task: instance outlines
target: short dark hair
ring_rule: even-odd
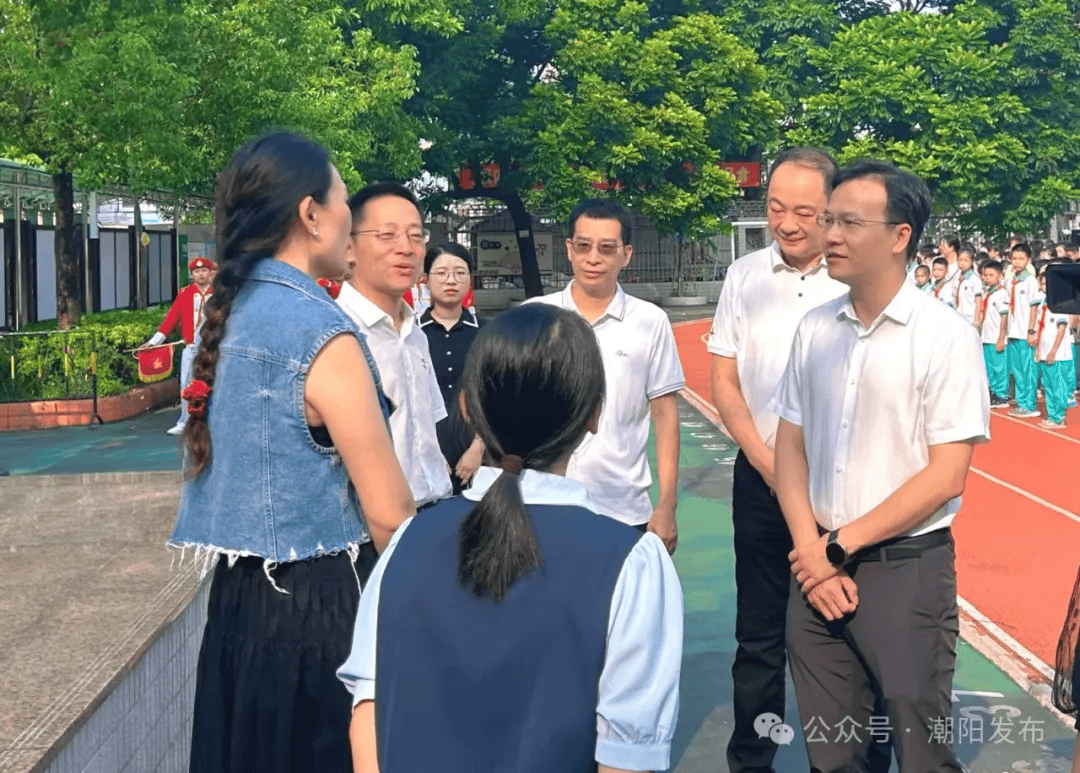
[[[424,212],[415,194],[407,187],[397,182],[391,181],[383,181],[368,185],[353,195],[349,200],[348,204],[351,209],[353,224],[362,219],[364,205],[372,199],[384,196],[396,196],[406,200],[415,206],[423,220]]]
[[[853,162],[840,170],[834,180],[834,189],[846,182],[867,177],[877,179],[884,185],[887,194],[886,213],[890,220],[897,224],[909,224],[911,231],[905,258],[910,259],[916,252],[918,244],[930,215],[932,196],[925,182],[916,175],[900,169],[891,163],[878,160],[864,159]]]
[[[1080,244],[1070,242],[1065,244],[1065,248],[1067,252],[1073,252],[1080,251]]]
[[[948,245],[951,249],[958,252],[961,244],[959,236],[954,233],[947,233],[941,237],[941,241]]]
[[[624,244],[632,244],[633,222],[632,216],[628,209],[616,201],[609,199],[586,199],[578,204],[571,212],[567,224],[569,237],[573,237],[577,220],[583,216],[592,219],[609,219],[616,220],[620,223],[621,231],[621,238]]]
[[[994,270],[1000,273],[1003,273],[1004,267],[1001,261],[995,260],[988,260],[982,264],[980,271],[990,270]]]
[[[917,255],[927,257],[934,257],[937,253],[937,246],[929,242],[925,242],[920,245],[917,251]]]
[[[1042,240],[1036,239],[1029,243],[1030,250],[1032,255],[1036,255],[1042,251],[1043,245]]]
[[[961,244],[960,248],[958,250],[958,254],[962,254],[965,253],[970,254],[973,258],[977,255],[977,250],[973,244],[969,242],[966,242]]]
[[[1015,252],[1021,252],[1030,260],[1032,256],[1032,250],[1031,246],[1023,242],[1021,242],[1014,245],[1010,250],[1010,255]]]
[[[435,260],[442,254],[449,254],[461,259],[467,264],[470,273],[475,273],[475,262],[469,250],[462,245],[455,242],[446,241],[429,248],[425,256],[423,264],[423,272],[426,274],[430,273],[431,268]]]
[[[948,268],[949,263],[947,259],[943,257],[936,257],[932,262],[932,266],[942,266]]]
[[[813,169],[823,175],[826,193],[831,191],[835,177],[840,168],[837,162],[826,150],[815,147],[796,147],[781,151],[773,161],[768,172],[768,181],[771,181],[776,170],[785,163],[789,163]]]

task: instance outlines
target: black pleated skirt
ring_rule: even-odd
[[[264,573],[262,557],[242,557],[230,568],[223,557],[216,566],[209,595],[207,620],[198,661],[190,769],[193,773],[235,773],[254,770],[260,773],[347,772],[352,770],[348,730],[351,717],[351,696],[334,674],[348,657],[359,598],[357,575],[365,583],[377,558],[371,542],[362,545],[354,574],[347,553],[276,565],[271,576],[288,595],[275,590]]]

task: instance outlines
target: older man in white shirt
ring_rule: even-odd
[[[816,220],[824,211],[837,164],[826,152],[813,148],[793,148],[778,154],[770,170],[766,195],[769,226],[775,240],[771,246],[738,259],[727,271],[707,346],[712,360],[712,397],[725,427],[740,448],[733,472],[732,511],[737,607],[735,630],[738,645],[732,667],[734,728],[726,751],[730,773],[760,773],[771,770],[778,745],[755,729],[755,718],[766,713],[785,718],[785,624],[790,585],[788,554],[793,544],[776,497],[773,452],[778,417],[767,407],[785,368],[797,325],[807,311],[844,293],[845,287],[828,276],[824,255],[824,234]]]
[[[427,238],[417,200],[407,188],[396,183],[378,183],[360,190],[349,202],[354,217],[351,245],[353,268],[351,279],[343,285],[337,301],[365,336],[379,371],[385,393],[391,403],[390,428],[396,454],[410,486],[417,508],[424,507],[452,494],[448,466],[438,443],[435,424],[447,415],[430,355],[427,337],[416,325],[412,310],[401,297],[420,274]]]
[[[780,416],[776,445],[778,496],[794,542],[787,639],[800,715],[834,729],[843,725],[864,728],[827,744],[807,742],[811,770],[867,770],[871,744],[870,719],[885,715],[901,772],[961,771],[950,744],[933,735],[933,727],[949,720],[958,628],[954,542],[949,528],[959,508],[975,444],[989,440],[989,398],[977,332],[961,316],[905,282],[905,265],[930,214],[930,192],[920,179],[885,162],[863,161],[840,171],[823,218],[829,274],[850,287],[849,293],[808,313],[798,327],[787,368],[770,407]]]

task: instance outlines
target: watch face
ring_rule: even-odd
[[[826,556],[831,563],[835,566],[841,565],[847,560],[846,551],[839,543],[833,542],[829,542],[826,546]]]

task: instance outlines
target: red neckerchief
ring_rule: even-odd
[[[973,269],[969,269],[966,271],[961,273],[959,277],[956,291],[955,302],[956,308],[959,308],[960,302],[961,289],[964,283],[971,275]]]
[[[933,289],[933,293],[936,299],[940,297],[940,292],[945,285],[947,279],[943,279],[938,281],[935,285]]]
[[[995,285],[983,294],[982,315],[982,319],[985,321],[986,314],[990,297],[994,292],[1000,289],[1000,285]]]
[[[1041,339],[1042,333],[1044,328],[1048,307],[1044,301],[1041,309],[1039,321],[1037,329],[1037,344]]]

